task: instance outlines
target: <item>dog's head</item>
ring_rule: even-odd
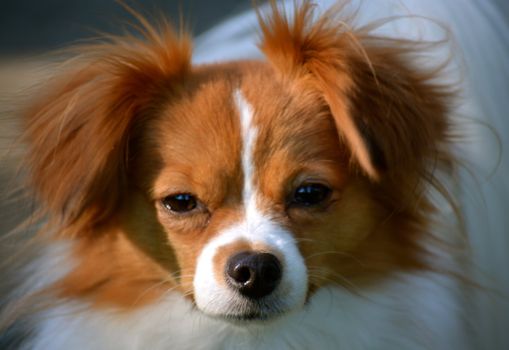
[[[416,69],[405,59],[409,43],[376,39],[366,31],[355,31],[335,22],[331,13],[314,19],[311,5],[303,4],[290,22],[274,5],[272,17],[260,20],[262,32],[261,48],[268,60],[192,66],[190,40],[167,27],[159,33],[148,25],[145,38],[115,38],[82,51],[86,57],[74,61],[55,81],[48,83],[38,101],[28,110],[26,139],[30,148],[28,160],[32,183],[59,236],[76,240],[76,268],[57,285],[60,294],[131,307],[158,298],[170,289],[189,296],[203,313],[229,319],[265,319],[301,307],[314,291],[329,283],[343,285],[369,283],[397,269],[426,268],[425,252],[420,243],[426,233],[433,207],[426,197],[426,183],[439,163],[449,158],[446,149],[448,92],[430,82],[434,75]]]

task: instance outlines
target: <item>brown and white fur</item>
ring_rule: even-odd
[[[311,3],[303,2],[291,16],[273,4],[270,15],[259,14],[263,59],[193,65],[190,37],[165,24],[156,29],[140,17],[143,36],[108,37],[104,42],[82,47],[40,91],[24,111],[24,141],[27,146],[26,166],[30,188],[39,202],[45,222],[38,234],[45,248],[30,268],[37,271],[25,281],[26,299],[36,305],[23,315],[32,330],[23,346],[32,349],[435,349],[466,348],[457,276],[460,272],[452,256],[459,239],[449,232],[461,219],[447,186],[457,164],[452,151],[452,89],[439,81],[441,70],[417,66],[414,61],[418,43],[379,37],[370,33],[377,26],[354,28],[340,19],[341,5],[315,17]],[[280,277],[274,279],[275,287],[262,296],[246,297],[234,283],[228,269],[236,255],[244,252],[274,256]],[[299,198],[299,191],[318,191],[319,200],[310,204]],[[186,195],[182,209],[176,201],[179,195]]]

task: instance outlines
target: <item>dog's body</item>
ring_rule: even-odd
[[[312,6],[304,2],[290,20],[274,5],[270,15],[260,15],[261,48],[268,61],[249,60],[193,66],[189,39],[166,26],[159,32],[144,22],[144,38],[126,37],[79,49],[82,54],[51,80],[24,111],[29,185],[40,202],[47,222],[38,233],[44,247],[27,269],[29,276],[11,299],[21,301],[8,309],[6,320],[15,315],[2,341],[8,345],[10,333],[27,338],[22,346],[35,349],[424,349],[475,348],[483,337],[469,337],[469,318],[476,314],[465,289],[472,281],[468,265],[461,258],[464,228],[457,198],[461,193],[456,182],[457,155],[454,149],[453,91],[434,64],[422,63],[416,50],[431,49],[414,42],[382,38],[374,34],[383,24],[354,28],[340,20],[346,9],[335,9],[314,18]],[[205,44],[197,53],[206,52],[214,57]]]

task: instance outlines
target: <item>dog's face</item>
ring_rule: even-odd
[[[262,47],[269,62],[239,62],[191,68],[187,43],[170,32],[148,44],[133,39],[97,49],[99,58],[57,83],[43,99],[30,110],[27,137],[33,148],[29,159],[35,190],[62,227],[60,234],[76,238],[77,268],[56,286],[67,297],[80,297],[132,307],[148,296],[156,299],[171,289],[190,297],[203,313],[225,319],[244,320],[271,318],[301,307],[316,290],[326,284],[355,285],[373,281],[396,269],[424,267],[419,243],[432,207],[421,194],[429,158],[437,156],[446,131],[444,94],[426,81],[431,77],[413,72],[401,57],[404,52],[377,44],[360,51],[350,36],[323,18],[313,26],[292,26],[275,10],[274,18],[261,26],[264,33]],[[304,6],[296,15],[296,21],[310,21],[311,6]]]
[[[174,103],[164,104],[157,116],[144,125],[139,138],[141,149],[133,166],[139,183],[144,183],[158,220],[175,252],[182,277],[180,281],[182,289],[191,291],[198,307],[206,313],[231,318],[261,318],[284,312],[303,304],[310,288],[318,287],[327,281],[337,280],[341,258],[345,259],[374,229],[374,224],[383,210],[370,197],[361,180],[349,177],[348,150],[341,143],[333,118],[319,95],[273,79],[274,71],[265,64],[237,64],[228,75],[216,72],[222,68],[210,67],[198,73],[202,77],[188,85]]]

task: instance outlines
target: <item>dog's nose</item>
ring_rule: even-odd
[[[226,265],[226,277],[229,284],[243,295],[253,299],[259,299],[273,292],[281,280],[282,274],[282,267],[277,257],[270,253],[242,252],[230,257]]]

